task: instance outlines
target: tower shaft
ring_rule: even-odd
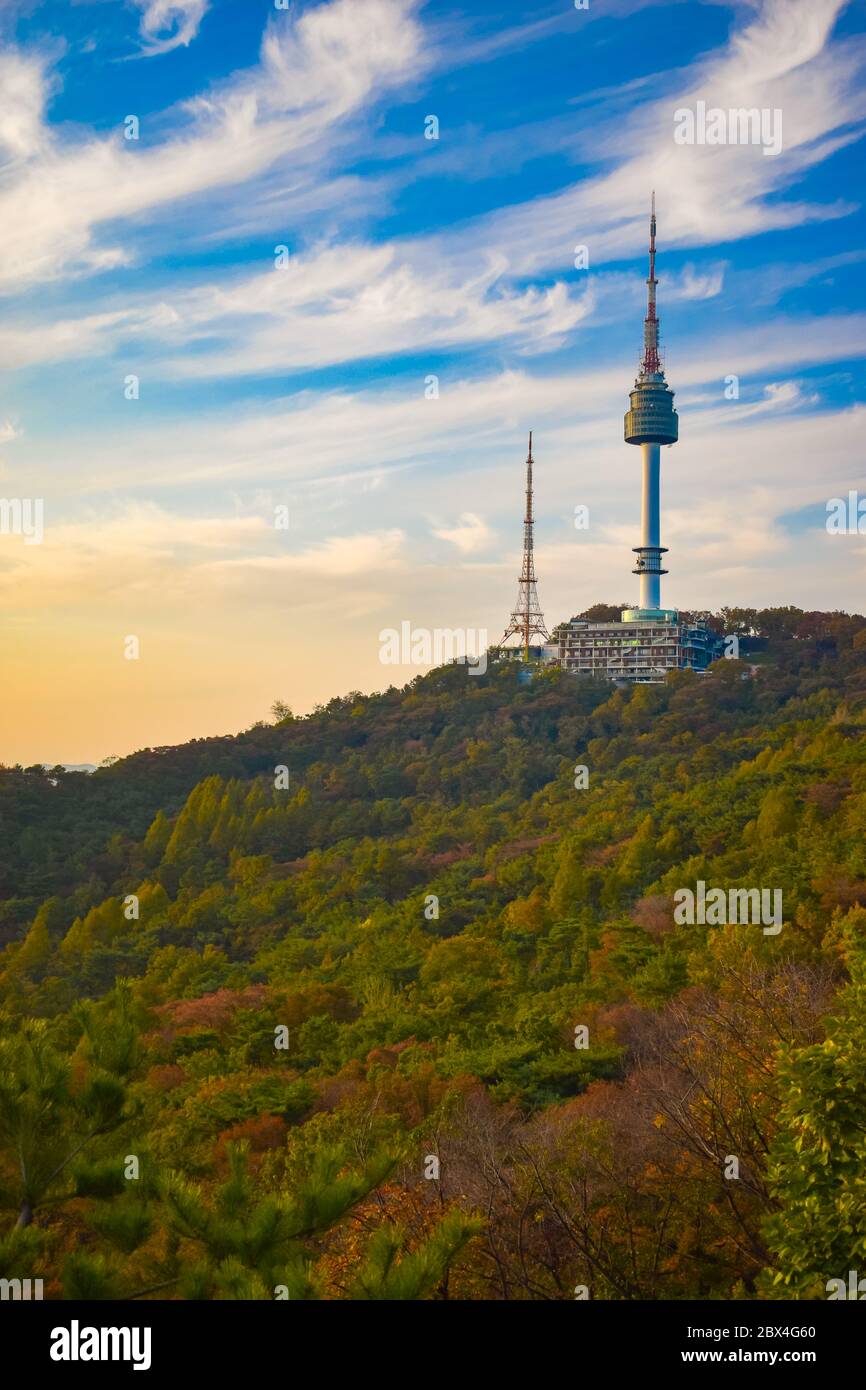
[[[664,572],[659,565],[663,549],[660,545],[660,447],[658,443],[645,442],[641,445],[642,461],[642,488],[641,543],[636,571],[640,578],[639,608],[647,610],[660,608],[660,576]]]

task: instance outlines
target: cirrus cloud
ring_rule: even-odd
[[[140,23],[140,31],[144,44],[144,55],[151,56],[166,53],[180,46],[187,46],[196,37],[202,20],[209,7],[209,0],[134,0],[143,12]]]

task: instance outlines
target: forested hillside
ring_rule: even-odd
[[[723,612],[719,627],[767,639],[759,656],[720,661],[706,678],[677,672],[663,685],[627,689],[495,661],[483,676],[449,665],[377,696],[348,695],[300,720],[289,716],[238,735],[138,753],[90,775],[37,768],[0,771],[0,931],[0,1277],[43,1276],[46,1297],[572,1299],[585,1288],[592,1299],[826,1298],[826,1282],[866,1263],[866,618],[785,610]],[[697,885],[782,891],[782,926],[678,924],[674,894]]]

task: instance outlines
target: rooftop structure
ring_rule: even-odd
[[[719,654],[717,637],[708,628],[680,621],[678,613],[672,610],[660,610],[650,613],[626,609],[623,622],[590,622],[576,618],[557,626],[545,651],[546,659],[556,661],[564,670],[577,674],[643,684],[663,681],[670,671],[680,669],[704,670]]]

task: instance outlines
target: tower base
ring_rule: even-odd
[[[622,623],[641,622],[668,623],[674,624],[678,623],[679,615],[677,610],[669,610],[658,608],[637,608],[622,610],[621,615]]]
[[[625,609],[621,615],[622,621],[595,623],[576,618],[555,628],[551,642],[545,646],[545,659],[572,673],[627,683],[655,683],[663,681],[671,671],[690,670],[700,673],[723,654],[724,642],[712,631],[699,624],[683,624],[676,609]]]

